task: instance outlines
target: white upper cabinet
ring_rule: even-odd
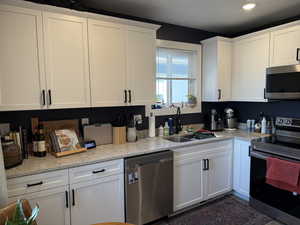
[[[155,39],[155,31],[141,28],[128,26],[127,29],[127,79],[128,99],[128,103],[132,105],[149,105],[155,103]]]
[[[230,39],[219,37],[212,38],[202,41],[203,51],[202,72],[203,70],[203,101],[213,102],[222,101],[231,101],[231,71],[232,43]]]
[[[92,106],[121,106],[125,104],[126,74],[126,39],[124,26],[114,23],[105,22],[94,20],[88,20],[89,42],[90,75],[91,81],[91,96]]]
[[[300,60],[300,25],[296,25],[296,26],[291,27],[272,32],[271,33],[270,57],[270,62],[271,66],[282,66],[289,65],[298,64]]]
[[[48,102],[50,108],[61,108],[82,107],[86,107],[90,106],[89,68],[88,67],[88,50],[87,27],[87,19],[83,18],[45,12],[43,14],[44,27],[45,53]]]
[[[40,109],[44,108],[42,96],[42,91],[45,89],[43,57],[42,30],[42,16],[40,11],[11,7],[0,6],[0,31],[1,29],[0,41],[0,111],[11,110]]]
[[[232,101],[252,101],[261,102],[266,101],[264,98],[265,80],[266,72],[266,68],[269,67],[269,53],[270,33],[258,35],[253,36],[234,39],[233,48],[233,62],[232,85]]]

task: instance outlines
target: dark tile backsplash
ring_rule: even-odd
[[[126,117],[131,115],[140,114],[143,116],[143,124],[141,129],[148,129],[148,120],[145,116],[145,106],[131,106],[129,107],[110,107],[88,108],[67,109],[45,110],[14,111],[0,112],[0,123],[11,123],[11,127],[14,129],[21,125],[21,126],[25,128],[30,129],[32,117],[38,117],[42,121],[73,119],[89,118],[91,124],[96,123],[111,123],[121,114]],[[182,123],[185,124],[201,123],[203,119],[201,113],[197,113],[193,114],[188,114],[182,115]],[[173,116],[160,116],[156,118],[156,125],[157,127],[170,117]]]
[[[238,102],[216,103],[202,103],[203,113],[208,113],[214,107],[218,112],[222,113],[227,106],[235,110],[240,122],[246,122],[247,119],[255,119],[259,117],[259,113],[262,112],[268,116],[274,117],[279,116],[300,118],[300,101],[276,101],[272,102],[261,103],[255,102]]]

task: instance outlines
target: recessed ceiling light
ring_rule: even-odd
[[[249,11],[255,8],[256,7],[256,3],[252,2],[249,2],[243,5],[243,9],[246,11]]]

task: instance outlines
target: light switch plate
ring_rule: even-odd
[[[4,123],[0,124],[0,136],[3,136],[9,133],[10,131],[10,124],[8,123]]]
[[[81,124],[82,126],[87,125],[89,125],[89,118],[81,118]]]

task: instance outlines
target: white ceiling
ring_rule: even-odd
[[[294,17],[300,15],[300,0],[256,0],[257,6],[252,12],[246,12],[242,10],[242,6],[246,0],[82,0],[80,1],[91,7],[104,10],[153,20],[168,23],[220,33],[237,33],[258,27],[284,19]]]

